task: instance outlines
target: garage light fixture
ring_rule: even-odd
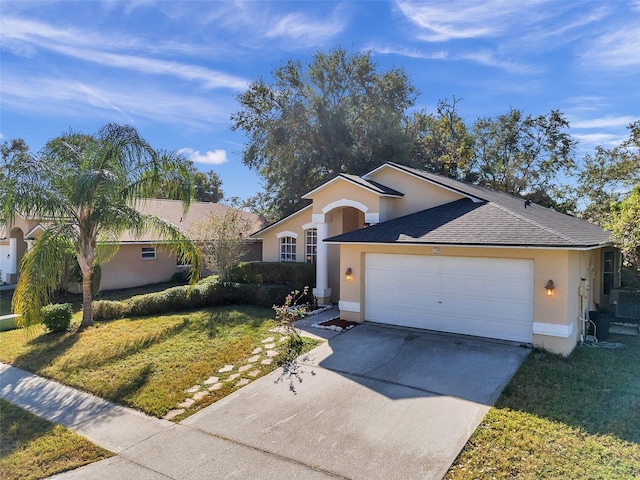
[[[547,283],[545,287],[546,293],[547,296],[551,296],[553,295],[553,291],[555,288],[553,281],[550,278]]]
[[[352,280],[352,273],[353,275],[352,268],[350,267],[348,267],[345,273],[346,279],[347,280],[349,281]]]

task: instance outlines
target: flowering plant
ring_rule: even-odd
[[[309,288],[307,285],[302,292],[298,290],[293,291],[286,297],[283,305],[274,305],[273,308],[276,313],[276,320],[278,321],[279,325],[289,336],[292,342],[301,344],[302,340],[298,331],[295,327],[295,321],[305,317],[307,313],[305,307],[297,303],[308,295]]]

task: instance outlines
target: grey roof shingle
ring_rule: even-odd
[[[610,244],[610,235],[600,227],[580,219],[532,203],[526,207],[523,199],[508,194],[395,164],[391,165],[481,201],[475,203],[467,198],[384,222],[362,229],[329,238],[327,242],[431,244],[573,248],[585,248]]]
[[[392,196],[403,196],[404,194],[398,191],[374,181],[363,178],[356,175],[347,174],[341,173],[339,177],[345,178],[356,184],[373,191],[378,194]]]

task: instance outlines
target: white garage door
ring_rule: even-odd
[[[396,325],[532,343],[533,311],[533,285],[534,265],[532,260],[453,257],[388,254],[367,254],[365,268],[365,320]]]

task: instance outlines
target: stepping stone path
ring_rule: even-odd
[[[261,370],[255,367],[258,362],[262,365],[271,365],[274,359],[279,353],[276,349],[277,345],[287,340],[288,336],[284,335],[277,339],[271,336],[262,340],[263,347],[257,347],[251,352],[251,356],[245,360],[247,362],[238,368],[236,373],[229,374],[237,367],[234,365],[225,365],[216,372],[223,375],[211,376],[202,382],[202,384],[195,385],[184,391],[191,395],[183,401],[177,404],[175,409],[170,410],[162,419],[170,420],[182,414],[197,402],[223,387],[226,382],[234,382],[234,388],[238,388],[246,385],[250,383],[252,378],[256,378],[261,374]]]

